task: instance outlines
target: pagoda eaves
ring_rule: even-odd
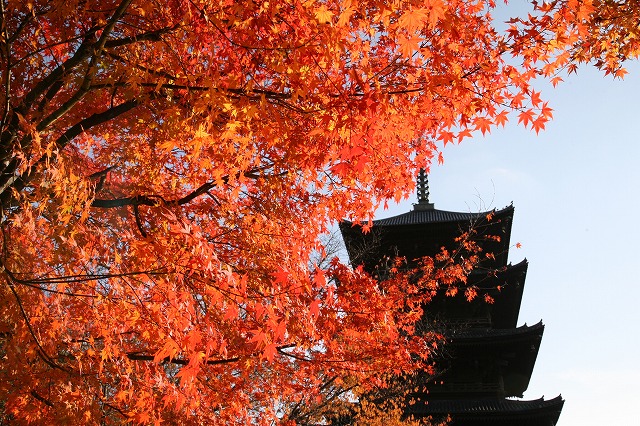
[[[554,426],[557,422],[564,402],[560,396],[547,401],[543,399],[532,401],[505,399],[509,397],[521,397],[528,386],[536,360],[544,329],[542,322],[531,326],[516,327],[528,264],[526,259],[515,265],[507,264],[514,209],[512,205],[499,210],[475,213],[438,210],[428,200],[428,184],[425,173],[421,173],[418,183],[419,201],[411,212],[373,221],[368,233],[358,224],[346,221],[339,224],[353,267],[363,265],[365,270],[380,279],[384,278],[386,259],[404,257],[410,266],[423,256],[435,256],[443,249],[456,249],[456,238],[465,233],[480,245],[483,254],[490,253],[468,277],[468,284],[494,299],[492,304],[479,297],[469,303],[460,292],[455,297],[446,296],[443,291],[436,294],[425,308],[421,329],[442,331],[447,340],[440,358],[436,359],[437,377],[419,374],[417,378],[426,390],[413,393],[409,397],[421,401],[407,408],[406,413],[418,417],[452,415],[451,426]]]

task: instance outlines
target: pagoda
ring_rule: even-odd
[[[373,276],[384,278],[384,259],[402,256],[410,263],[424,256],[435,256],[443,247],[451,249],[456,247],[456,237],[472,228],[483,251],[492,255],[481,261],[468,278],[468,284],[477,287],[494,300],[489,304],[480,296],[469,303],[461,292],[453,297],[438,293],[426,307],[422,322],[425,328],[442,332],[446,339],[442,354],[435,359],[437,375],[417,375],[421,390],[409,396],[416,402],[406,407],[406,414],[418,418],[430,416],[436,419],[451,416],[450,426],[498,425],[503,426],[555,426],[559,418],[564,402],[561,396],[551,399],[521,400],[528,386],[537,356],[544,329],[542,322],[532,325],[517,325],[528,263],[524,260],[514,265],[507,262],[514,209],[512,205],[500,210],[477,213],[454,212],[438,210],[429,201],[429,189],[426,173],[421,171],[418,180],[418,202],[411,211],[397,216],[374,221],[369,231],[365,233],[360,226],[345,221],[339,225],[353,266],[361,266]]]

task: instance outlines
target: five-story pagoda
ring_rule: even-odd
[[[564,402],[560,396],[549,400],[521,400],[531,377],[544,329],[542,322],[532,325],[517,326],[517,322],[528,264],[526,260],[514,265],[508,263],[511,227],[514,211],[513,206],[492,212],[467,213],[436,210],[428,198],[429,192],[426,174],[422,170],[418,180],[418,202],[411,211],[397,216],[374,221],[369,232],[364,233],[360,227],[344,221],[340,226],[352,264],[361,265],[371,274],[380,274],[381,259],[400,256],[406,258],[409,263],[424,256],[434,256],[443,248],[455,248],[457,237],[472,227],[484,252],[493,254],[481,262],[468,278],[468,285],[482,289],[494,303],[486,303],[482,297],[469,302],[462,293],[454,297],[437,294],[426,308],[423,320],[424,326],[442,330],[447,340],[444,353],[436,362],[438,375],[426,379],[425,391],[411,395],[418,402],[408,406],[407,413],[417,417],[433,416],[437,418],[451,415],[451,426],[501,425],[518,426],[554,426],[557,422]]]

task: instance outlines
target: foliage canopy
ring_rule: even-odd
[[[536,76],[559,82],[561,72],[587,61],[617,76],[625,75],[620,63],[638,55],[639,9],[636,2],[608,0],[559,0],[533,4],[531,16],[512,20],[505,34],[498,33],[491,18],[493,0],[298,0],[237,2],[230,0],[31,0],[0,0],[0,191],[2,235],[0,265],[0,396],[6,416],[19,423],[172,423],[265,423],[283,416],[283,408],[320,395],[322,384],[346,377],[363,383],[390,372],[407,372],[424,367],[438,336],[409,337],[424,300],[401,279],[379,286],[371,277],[333,261],[328,271],[308,263],[313,253],[323,252],[319,239],[331,222],[347,217],[367,220],[376,205],[407,196],[417,170],[438,157],[438,145],[461,141],[477,130],[485,133],[516,115],[518,121],[538,132],[551,117],[551,110],[530,84]],[[438,286],[464,279],[465,266],[442,262],[450,267],[432,269],[430,277]]]

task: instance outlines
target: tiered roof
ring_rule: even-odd
[[[540,399],[526,401],[522,400],[502,399],[447,399],[419,402],[409,407],[406,413],[416,416],[420,415],[427,411],[435,417],[451,415],[453,420],[450,426],[485,426],[489,425],[496,426],[545,426],[557,424],[564,402],[561,395],[549,400]]]
[[[452,414],[454,426],[496,425],[555,426],[561,412],[563,401],[561,397],[546,401],[542,400],[530,401],[504,399],[508,397],[521,397],[528,386],[544,330],[542,322],[535,325],[516,327],[528,264],[526,260],[514,265],[507,263],[514,209],[512,205],[500,210],[475,213],[437,210],[428,198],[429,192],[426,175],[422,174],[418,182],[419,201],[410,212],[388,218],[373,221],[370,231],[365,234],[359,225],[346,221],[340,225],[348,252],[354,266],[361,265],[372,274],[380,273],[378,266],[385,257],[405,257],[409,263],[423,256],[434,256],[443,248],[455,248],[455,238],[472,228],[484,252],[494,253],[493,259],[488,258],[469,277],[469,284],[477,287],[494,299],[494,304],[488,304],[482,300],[466,301],[462,295],[455,297],[436,296],[425,310],[423,321],[426,325],[443,330],[448,340],[443,358],[435,364],[441,368],[436,383],[426,383],[428,393],[414,394],[421,402],[408,408],[408,413],[418,416]]]
[[[510,241],[511,226],[514,210],[513,205],[503,209],[477,213],[454,212],[432,209],[428,210],[420,209],[421,204],[417,204],[412,211],[400,215],[373,221],[369,232],[363,233],[361,225],[347,221],[342,222],[340,226],[352,263],[362,263],[366,269],[372,271],[383,257],[394,257],[399,254],[409,261],[425,256],[435,256],[443,248],[452,249],[456,247],[455,238],[468,231],[473,230],[476,240],[482,243],[484,251],[492,253],[495,257],[494,261],[485,260],[482,265],[495,269],[506,266]]]

